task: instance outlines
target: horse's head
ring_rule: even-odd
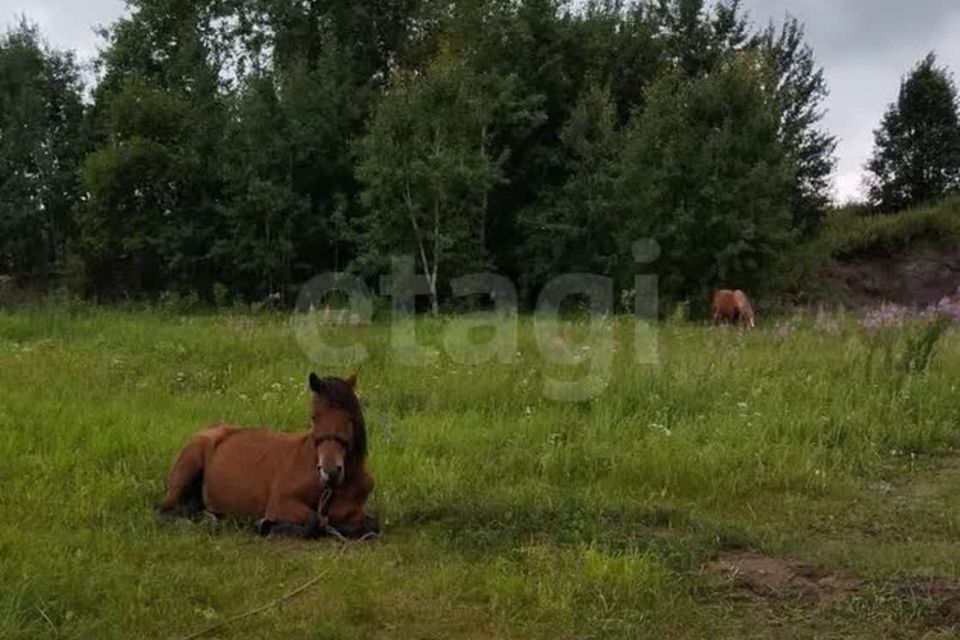
[[[308,381],[312,394],[311,435],[316,446],[317,470],[323,483],[335,486],[341,484],[358,462],[362,462],[366,455],[366,431],[360,403],[354,391],[357,379],[355,374],[346,379],[334,378],[320,378],[312,373]]]

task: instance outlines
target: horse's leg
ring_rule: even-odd
[[[379,533],[378,524],[365,513],[364,505],[374,486],[374,481],[372,477],[365,469],[361,469],[352,481],[348,480],[348,484],[335,494],[331,502],[328,512],[328,517],[331,525],[342,534],[348,537],[361,537],[369,533]]]
[[[727,324],[728,320],[726,311],[721,308],[717,308],[713,314],[713,323],[715,327],[719,327]]]
[[[309,506],[298,500],[292,498],[284,500],[272,500],[263,519],[257,524],[258,532],[262,535],[274,535],[297,538],[310,539],[319,537],[322,533],[316,508]]]
[[[202,498],[205,442],[196,437],[182,450],[174,464],[169,475],[167,492],[160,504],[159,508],[160,514],[177,516],[194,517],[203,512],[205,508]]]

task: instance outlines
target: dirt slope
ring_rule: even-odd
[[[887,256],[864,258],[832,265],[825,270],[823,276],[826,283],[839,302],[852,307],[871,307],[884,302],[889,302],[912,307],[923,307],[938,303],[944,297],[956,293],[960,287],[960,248],[947,249],[928,246],[913,248]]]

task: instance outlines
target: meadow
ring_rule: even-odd
[[[920,586],[960,581],[960,401],[960,334],[932,335],[926,325],[868,330],[854,317],[770,319],[749,335],[676,320],[658,328],[660,364],[639,366],[632,360],[630,319],[613,321],[618,345],[611,385],[598,399],[576,404],[550,402],[541,392],[546,368],[533,342],[530,319],[523,319],[515,363],[463,366],[444,358],[424,367],[406,368],[390,358],[387,324],[329,330],[369,348],[359,379],[371,435],[371,467],[378,483],[370,506],[384,524],[381,540],[346,546],[332,540],[308,542],[256,538],[240,522],[162,522],[154,513],[172,458],[191,433],[216,420],[296,431],[306,427],[307,373],[343,374],[307,360],[285,315],[220,312],[207,314],[60,304],[0,311],[0,630],[1,638],[184,638],[263,605],[320,576],[319,581],[286,602],[202,635],[209,638],[897,638],[955,638],[948,602]],[[800,560],[849,585],[825,599],[802,594],[759,595],[709,565],[731,549]],[[423,319],[418,327],[424,342],[437,342],[447,320]]]

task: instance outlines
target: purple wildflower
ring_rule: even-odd
[[[945,297],[935,306],[934,311],[939,314],[947,317],[955,324],[960,325],[960,288],[954,295]]]
[[[841,334],[841,326],[837,318],[829,314],[822,307],[818,310],[815,322],[815,327],[818,332],[830,336],[836,336]]]
[[[879,307],[868,311],[862,322],[863,326],[869,330],[873,331],[891,328],[899,329],[903,327],[907,319],[910,315],[910,311],[905,307],[894,304],[884,304]]]

